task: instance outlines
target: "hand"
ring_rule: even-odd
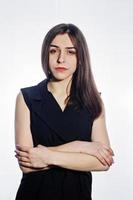
[[[106,165],[111,166],[114,162],[113,158],[114,154],[111,148],[106,145],[99,142],[87,142],[86,145],[87,145],[86,148],[86,152],[82,152],[84,153],[88,153],[90,155],[97,157],[98,160],[104,165]]]
[[[50,166],[43,168],[37,168],[29,167],[25,167],[21,165],[20,166],[21,171],[25,174],[32,172],[42,171],[43,169],[43,171],[46,170],[51,169],[51,166]]]
[[[33,148],[29,147],[31,148],[24,146],[20,146],[18,145],[16,150],[15,153],[16,151],[16,156],[18,159],[20,166],[31,168],[39,169],[43,169],[48,167],[49,163],[50,156],[51,150],[50,151],[47,147],[40,145],[39,145],[36,147]]]

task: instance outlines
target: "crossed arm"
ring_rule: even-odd
[[[21,169],[25,174],[32,171],[48,169],[52,166],[59,166],[64,168],[82,171],[99,171],[108,170],[111,165],[112,165],[113,161],[113,152],[110,145],[106,128],[105,121],[105,117],[104,106],[102,112],[100,116],[94,121],[92,129],[92,142],[78,141],[74,141],[61,145],[53,147],[47,147],[40,145],[33,148],[33,144],[32,137],[30,129],[30,113],[24,101],[21,91],[17,97],[16,101],[15,120],[15,130],[16,156],[18,160]]]

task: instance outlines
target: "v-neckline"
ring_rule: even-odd
[[[48,79],[46,83],[46,88],[47,92],[51,97],[55,103],[62,114],[64,114],[66,111],[68,107],[68,105],[67,103],[62,111],[62,109],[58,102],[52,93],[52,91],[51,93],[48,89]]]

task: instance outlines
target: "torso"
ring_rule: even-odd
[[[52,94],[60,107],[63,113],[63,111],[64,111],[67,104],[65,103],[65,99],[68,98],[64,96],[60,96],[56,94]]]
[[[51,91],[50,86],[49,88],[49,84],[47,84],[47,88],[48,90],[53,96],[60,107],[63,113],[63,111],[64,111],[67,104],[65,101],[65,99],[66,99],[68,95],[67,94],[63,94],[62,92],[62,94],[58,94],[55,92]]]

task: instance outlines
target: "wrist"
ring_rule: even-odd
[[[64,156],[62,156],[62,152],[56,151],[52,151],[51,156],[50,154],[49,165],[58,166],[63,162],[64,158]]]
[[[55,163],[55,156],[56,152],[52,150],[49,151],[48,161],[48,165],[54,165]]]

